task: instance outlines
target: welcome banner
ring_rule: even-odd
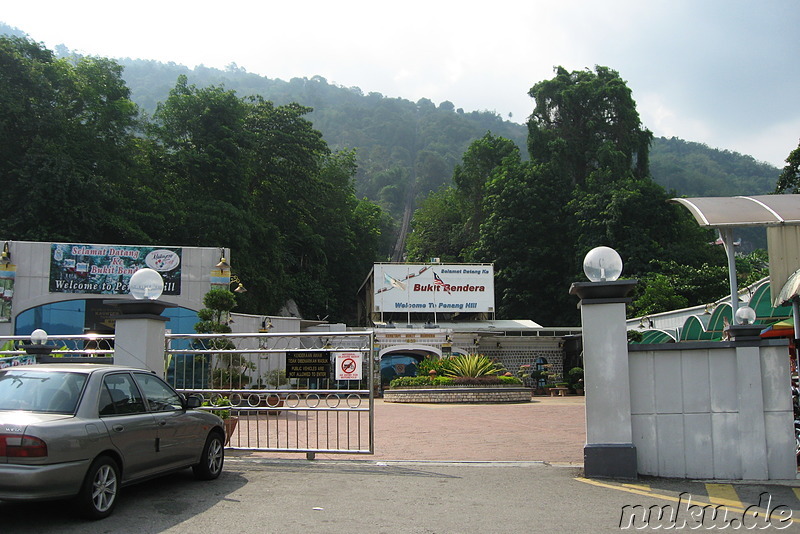
[[[169,248],[111,245],[65,244],[53,243],[51,247],[49,290],[53,293],[128,294],[130,276],[141,268],[149,267],[159,272],[164,280],[164,295],[179,295],[181,290],[181,248]]]

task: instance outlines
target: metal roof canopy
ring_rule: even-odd
[[[670,202],[682,205],[690,211],[700,226],[717,229],[724,244],[728,260],[729,278],[731,293],[731,304],[734,320],[738,309],[738,293],[733,242],[733,228],[758,226],[775,227],[800,226],[800,195],[773,195],[716,197],[672,198]],[[796,254],[787,256],[780,239],[768,239],[768,252],[770,259],[771,283],[773,287],[773,294],[777,294],[775,284],[785,283],[785,279],[779,282],[772,277],[773,265],[773,258],[779,258],[784,264],[779,270],[784,271],[789,269],[787,263],[797,263]]]
[[[763,195],[759,196],[675,198],[669,201],[686,206],[690,210],[700,226],[712,228],[762,226],[800,225],[800,195]]]

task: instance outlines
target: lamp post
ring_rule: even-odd
[[[46,356],[51,354],[55,347],[51,345],[47,345],[48,335],[46,331],[42,329],[36,329],[30,334],[31,342],[27,344],[23,344],[22,347],[28,355],[35,355]]]
[[[164,286],[162,276],[154,269],[144,268],[137,271],[132,275],[129,284],[130,292],[133,299],[104,300],[105,304],[115,306],[121,313],[115,317],[115,342],[114,363],[151,370],[163,377],[165,373],[164,358],[166,323],[169,319],[161,315],[166,308],[174,307],[174,305],[160,301]]]
[[[584,271],[590,282],[573,282],[569,293],[580,297],[584,355],[584,388],[586,400],[586,420],[587,442],[584,448],[584,472],[589,477],[637,478],[637,464],[636,449],[632,442],[630,385],[626,325],[626,306],[631,300],[629,296],[638,280],[619,280],[623,266],[619,253],[608,247],[597,247],[589,252],[584,259]]]

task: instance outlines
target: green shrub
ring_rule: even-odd
[[[389,384],[391,388],[412,387],[427,386],[431,385],[431,379],[427,376],[419,376],[411,377],[406,376],[402,377],[398,377],[392,380]]]
[[[463,377],[477,377],[489,375],[496,375],[501,367],[494,361],[484,355],[476,354],[469,354],[467,355],[457,355],[448,359],[449,363],[448,368],[444,370],[444,376]]]
[[[454,385],[455,378],[451,377],[438,376],[431,380],[431,384],[435,386],[450,386]]]
[[[520,385],[524,384],[522,380],[516,377],[512,376],[499,376],[498,378],[502,384],[511,385]]]
[[[435,358],[427,356],[417,364],[417,374],[420,376],[429,376],[431,371],[435,371],[438,376],[445,376],[450,363],[450,358]]]
[[[231,402],[227,396],[217,398],[214,402],[207,400],[203,401],[202,406],[209,407],[217,408],[222,407],[231,407]],[[230,417],[231,413],[230,409],[215,409],[211,412],[217,415],[222,419],[226,419]]]

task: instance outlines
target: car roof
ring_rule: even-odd
[[[138,371],[151,372],[145,369],[123,366],[105,364],[83,363],[67,363],[63,364],[57,363],[41,364],[27,365],[8,367],[1,371],[29,371],[60,372],[73,372],[89,374],[96,372],[109,371]]]

